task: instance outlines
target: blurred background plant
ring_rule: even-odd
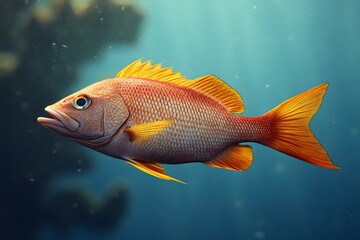
[[[0,239],[38,239],[39,230],[46,224],[60,231],[66,232],[73,227],[81,225],[94,229],[110,229],[124,218],[129,202],[129,188],[121,181],[115,181],[103,197],[82,186],[68,186],[57,189],[51,184],[58,178],[66,174],[81,176],[91,171],[92,163],[79,146],[60,139],[42,128],[36,121],[37,116],[43,115],[43,108],[60,97],[65,87],[73,84],[77,77],[77,72],[80,64],[97,56],[103,47],[110,43],[136,44],[143,16],[139,7],[131,1],[107,0],[51,0],[45,1],[16,0],[1,2],[0,15],[0,83],[2,104],[0,105],[1,119],[1,159],[0,164],[1,188],[0,209]]]

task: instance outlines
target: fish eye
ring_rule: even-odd
[[[77,109],[79,110],[83,110],[89,107],[91,103],[91,101],[90,97],[84,94],[82,94],[74,98],[73,102],[73,106]]]

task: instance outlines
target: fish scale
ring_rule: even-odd
[[[238,136],[234,138],[233,130],[229,125],[231,119],[225,108],[205,96],[199,96],[199,93],[188,89],[183,89],[175,84],[166,84],[145,79],[138,79],[128,78],[126,79],[119,79],[121,83],[119,89],[130,112],[133,112],[129,119],[128,126],[146,123],[147,121],[154,122],[162,120],[172,120],[173,124],[166,129],[160,134],[155,136],[150,140],[144,143],[133,142],[129,144],[132,151],[124,153],[127,156],[147,161],[155,158],[157,162],[164,163],[181,163],[193,161],[208,161],[221,152],[231,143],[236,143]],[[170,93],[172,97],[170,101],[167,99]],[[159,154],[154,158],[154,152]]]

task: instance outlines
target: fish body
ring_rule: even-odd
[[[126,122],[125,129],[138,125],[146,124],[149,122],[157,122],[165,120],[170,122],[161,134],[157,134],[146,141],[131,141],[130,136],[126,131],[119,133],[108,147],[107,152],[114,150],[111,155],[118,158],[133,159],[139,159],[144,162],[163,163],[169,163],[206,162],[211,160],[226,149],[229,145],[233,145],[251,139],[255,139],[249,130],[252,129],[250,118],[244,117],[241,119],[245,128],[239,127],[240,119],[232,115],[221,105],[212,99],[193,90],[176,85],[144,79],[124,78],[116,78],[109,81],[116,81],[120,84],[118,89],[130,113],[128,121]]]
[[[209,75],[193,80],[189,80],[177,73],[172,72],[171,68],[162,68],[159,64],[151,65],[150,61],[143,63],[139,60],[126,67],[115,77],[95,83],[61,100],[45,109],[53,118],[39,117],[38,121],[46,127],[66,137],[105,154],[118,158],[123,159],[135,167],[154,176],[167,180],[181,181],[167,175],[160,164],[176,164],[194,162],[202,162],[213,167],[235,170],[247,170],[251,165],[253,158],[251,146],[239,144],[245,142],[256,142],[273,148],[299,159],[324,167],[337,168],[331,161],[325,150],[310,131],[309,122],[319,107],[328,85],[322,84],[286,101],[264,115],[252,117],[239,116],[245,109],[240,94],[214,75]]]

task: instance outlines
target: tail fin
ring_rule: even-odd
[[[309,124],[313,116],[317,111],[321,104],[323,97],[327,90],[328,84],[326,83],[315,87],[287,100],[268,112],[264,116],[270,119],[270,136],[262,143],[279,151],[304,161],[323,167],[335,169],[339,169],[339,167],[335,166],[330,159],[326,151],[314,136],[309,126]]]

